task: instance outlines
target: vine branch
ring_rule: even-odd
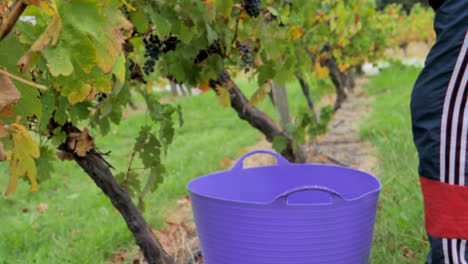
[[[0,40],[4,39],[8,34],[14,26],[21,15],[28,5],[25,1],[19,0],[18,0],[13,4],[11,9],[3,20],[0,26]]]
[[[48,88],[45,86],[37,84],[33,82],[29,81],[17,76],[10,73],[5,70],[0,68],[0,73],[5,75],[18,81],[33,87],[43,90],[47,90]]]

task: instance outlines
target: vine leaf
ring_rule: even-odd
[[[56,12],[52,19],[52,20],[46,29],[42,34],[34,43],[26,53],[26,54],[21,57],[17,64],[20,68],[20,71],[24,73],[29,66],[31,61],[31,55],[36,52],[40,52],[50,44],[53,46],[58,42],[61,29],[62,29],[62,20],[59,14]]]
[[[298,26],[292,26],[290,29],[290,34],[293,40],[297,40],[301,38],[304,34],[304,29],[303,31],[302,27]]]
[[[13,82],[6,75],[2,75],[0,79],[0,113],[1,113],[5,110],[11,109],[12,106],[18,102],[18,101],[21,97],[21,95]]]
[[[6,196],[16,191],[19,177],[26,175],[30,182],[31,186],[30,191],[33,192],[37,191],[38,184],[37,181],[37,170],[34,159],[40,156],[39,148],[30,135],[24,126],[18,123],[15,123],[9,126],[12,135],[13,147],[8,157],[10,164],[9,171],[10,169],[10,177],[6,192]]]
[[[225,107],[229,107],[231,106],[231,102],[230,98],[229,89],[223,87],[217,84],[215,88],[218,96],[218,102],[221,106]]]
[[[249,104],[250,106],[254,106],[260,102],[264,100],[266,94],[268,94],[271,90],[271,84],[269,83],[264,83],[260,88],[256,90],[250,99]]]
[[[70,133],[69,136],[67,143],[69,148],[74,150],[74,151],[78,156],[82,157],[86,156],[87,153],[95,147],[95,145],[93,139],[89,134],[87,128],[84,128],[82,132],[76,133]]]
[[[319,77],[324,78],[328,77],[330,72],[328,68],[324,66],[323,68],[319,63],[315,63],[314,70],[314,71]]]

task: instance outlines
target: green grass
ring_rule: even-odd
[[[420,69],[396,65],[384,70],[380,75],[370,79],[366,92],[375,97],[370,115],[362,124],[360,133],[363,139],[368,140],[376,147],[376,155],[379,160],[375,173],[382,180],[383,188],[381,193],[373,246],[371,263],[382,264],[404,264],[423,263],[428,250],[428,245],[424,229],[422,198],[420,191],[417,168],[418,164],[417,154],[412,140],[409,105],[411,90]]]
[[[116,250],[132,248],[134,241],[123,220],[107,199],[84,172],[74,162],[57,162],[56,171],[50,180],[40,185],[38,193],[28,193],[28,183],[22,180],[16,194],[6,197],[0,195],[0,264],[45,263],[49,264],[76,263],[104,263]],[[175,201],[187,193],[185,186],[190,179],[219,170],[220,166],[219,161],[225,158],[237,159],[240,149],[253,145],[261,134],[244,121],[240,120],[232,109],[218,106],[214,93],[210,92],[199,96],[182,98],[177,103],[182,105],[185,122],[184,126],[177,130],[175,139],[165,160],[168,171],[164,182],[156,192],[148,195],[145,216],[152,227],[161,227],[163,223],[162,214],[168,208],[175,205]],[[140,126],[145,122],[145,113],[136,113],[114,128],[108,136],[95,138],[101,151],[113,151],[108,159],[118,170],[124,170],[129,160],[129,156]],[[295,81],[288,90],[292,112],[301,105],[305,105],[305,101]],[[6,163],[0,163],[0,192],[4,192],[9,177]],[[252,94],[255,86],[245,79],[237,82],[247,94]],[[258,105],[264,111],[276,118],[275,112],[268,99]],[[45,203],[50,207],[40,214],[36,209],[39,203]]]

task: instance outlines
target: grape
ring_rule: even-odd
[[[249,45],[242,43],[237,43],[237,48],[241,54],[241,59],[245,67],[246,67],[245,70],[246,74],[250,70],[249,66],[252,66],[254,61],[254,53],[253,53],[251,48]]]
[[[99,103],[102,102],[106,97],[107,99],[107,94],[105,93],[99,93],[97,97],[97,99]]]
[[[144,64],[143,69],[146,75],[148,75],[153,72],[154,72],[155,60],[151,59],[147,59]]]
[[[129,65],[128,69],[131,73],[133,71],[136,65],[134,61],[132,60],[134,59],[129,58],[130,65]]]
[[[177,45],[180,41],[175,37],[171,36],[165,40],[161,40],[157,35],[152,34],[147,37],[143,39],[145,47],[145,52],[144,57],[148,59],[144,63],[143,69],[146,75],[154,72],[154,68],[156,61],[160,59],[161,54],[168,52],[172,50],[175,50]]]
[[[261,0],[245,0],[244,7],[245,10],[250,17],[257,17],[260,13],[260,6]]]

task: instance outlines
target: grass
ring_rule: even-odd
[[[0,237],[0,264],[45,263],[49,264],[76,263],[104,263],[115,251],[132,247],[134,241],[123,220],[107,199],[84,172],[74,162],[57,162],[56,170],[51,179],[42,184],[37,193],[28,193],[28,183],[22,180],[16,194],[6,197],[0,195],[0,214],[1,218]],[[240,120],[232,109],[218,106],[214,93],[210,92],[199,96],[183,98],[177,101],[183,108],[185,123],[183,127],[177,130],[176,135],[165,162],[168,171],[165,180],[156,192],[148,195],[145,217],[152,227],[161,227],[163,223],[162,215],[165,210],[175,205],[175,201],[187,193],[185,186],[189,179],[220,170],[220,161],[224,158],[236,159],[240,156],[239,151],[256,143],[261,134],[244,121]],[[145,121],[145,113],[136,113],[114,128],[108,136],[96,138],[97,144],[102,151],[113,150],[108,160],[120,171],[125,169],[139,128]],[[305,105],[305,101],[295,81],[288,90],[292,113],[300,105]],[[4,191],[8,180],[7,163],[0,163],[0,192]],[[264,111],[276,118],[275,112],[268,99],[258,105]],[[239,84],[248,95],[254,92],[254,86],[247,80],[239,80]],[[48,204],[48,209],[38,213],[37,206],[41,203]]]
[[[375,173],[381,180],[383,184],[374,236],[374,243],[372,251],[372,263],[381,264],[388,264],[423,263],[428,251],[428,245],[424,229],[422,199],[419,184],[417,168],[418,164],[417,154],[412,139],[409,106],[409,101],[412,87],[419,72],[418,68],[396,65],[384,70],[380,75],[371,78],[366,91],[376,99],[372,104],[372,111],[362,124],[360,134],[362,138],[371,142],[376,148],[376,155],[379,160]]]

